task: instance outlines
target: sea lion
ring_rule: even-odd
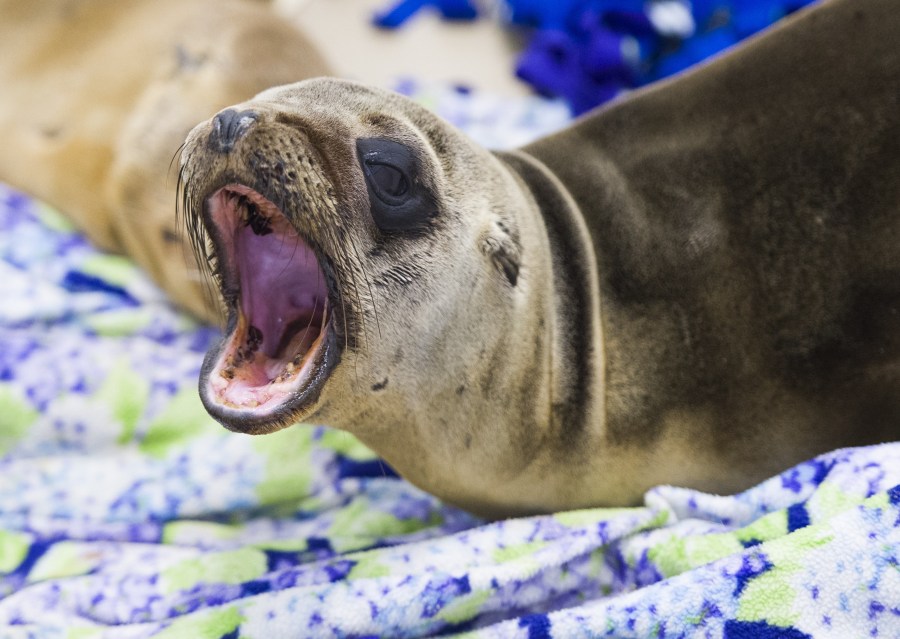
[[[327,66],[305,37],[279,17],[269,3],[249,0],[46,0],[37,2],[2,0],[0,4],[0,123],[0,178],[64,211],[100,248],[129,254],[156,279],[179,304],[203,317],[212,317],[191,252],[181,238],[174,214],[175,180],[166,176],[183,138],[196,123],[232,103],[246,99],[268,87],[327,73]]]
[[[318,79],[268,90],[194,128],[182,153],[183,207],[201,262],[210,261],[230,314],[225,338],[207,354],[199,389],[207,410],[229,429],[255,435],[309,419],[348,430],[383,456],[403,477],[450,502],[489,517],[637,503],[646,489],[664,482],[716,492],[739,490],[815,453],[896,438],[900,432],[900,79],[900,15],[893,0],[834,0],[794,17],[715,62],[596,111],[562,131],[516,151],[490,154],[419,105],[388,92],[345,81]]]

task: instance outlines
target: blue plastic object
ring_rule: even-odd
[[[438,10],[443,18],[449,20],[471,20],[476,18],[478,14],[476,9],[469,0],[402,0],[381,13],[376,13],[373,19],[375,25],[384,28],[392,29],[400,26],[420,10],[426,7],[432,7]]]
[[[512,26],[534,32],[516,64],[516,74],[543,95],[564,97],[575,114],[580,114],[614,97],[623,91],[678,72],[725,49],[788,14],[809,4],[814,0],[506,0],[507,20]],[[375,18],[380,27],[397,27],[422,7],[429,5],[438,9],[446,18],[471,19],[477,12],[469,0],[403,0]],[[665,23],[665,12],[671,17],[673,11],[692,24],[678,38]]]

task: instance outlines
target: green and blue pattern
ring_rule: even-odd
[[[207,418],[194,389],[202,355],[217,334],[173,310],[158,290],[126,260],[97,253],[56,212],[8,188],[0,188],[0,638],[83,638],[252,639],[463,636],[468,638],[697,637],[760,638],[900,637],[900,443],[827,453],[735,496],[721,497],[673,487],[651,489],[641,508],[589,510],[487,523],[442,503],[403,481],[351,436],[321,427],[299,426],[257,439],[227,432]],[[520,108],[512,122],[507,105],[478,102],[479,97],[435,92],[437,106],[450,104],[455,122],[521,142],[521,135],[558,122],[537,101]],[[508,128],[487,126],[492,116]]]

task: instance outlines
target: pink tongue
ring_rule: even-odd
[[[239,271],[243,311],[250,324],[262,332],[261,350],[270,358],[279,357],[278,349],[287,326],[296,321],[308,319],[314,312],[321,315],[326,297],[326,288],[313,251],[300,237],[292,234],[272,232],[266,235],[257,235],[248,227],[242,227],[236,232],[235,243],[236,256]]]

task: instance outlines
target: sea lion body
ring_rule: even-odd
[[[131,255],[183,306],[203,317],[212,315],[190,252],[180,240],[174,213],[174,175],[166,175],[186,134],[198,122],[231,103],[245,99],[270,86],[326,73],[326,65],[304,37],[277,15],[267,3],[247,0],[51,0],[36,2],[0,1],[0,131],[4,144],[0,159],[0,178],[61,209],[98,247]]]
[[[194,128],[181,158],[186,216],[202,261],[211,256],[231,316],[226,336],[208,355],[199,389],[208,411],[232,430],[262,434],[305,418],[350,430],[418,486],[489,517],[635,503],[650,486],[669,483],[717,492],[734,492],[820,451],[893,439],[900,434],[900,42],[900,14],[891,0],[834,0],[798,16],[709,65],[588,115],[566,130],[511,153],[488,153],[419,106],[386,92],[334,80],[316,80],[267,91]]]
[[[599,276],[605,363],[605,440],[632,450],[652,450],[678,438],[682,467],[667,465],[662,478],[645,466],[636,471],[658,481],[723,492],[741,489],[800,460],[833,448],[894,440],[900,437],[900,169],[900,14],[890,1],[827,1],[698,70],[646,90],[525,148],[522,155],[541,164],[524,170],[549,172],[572,198],[590,230]]]

